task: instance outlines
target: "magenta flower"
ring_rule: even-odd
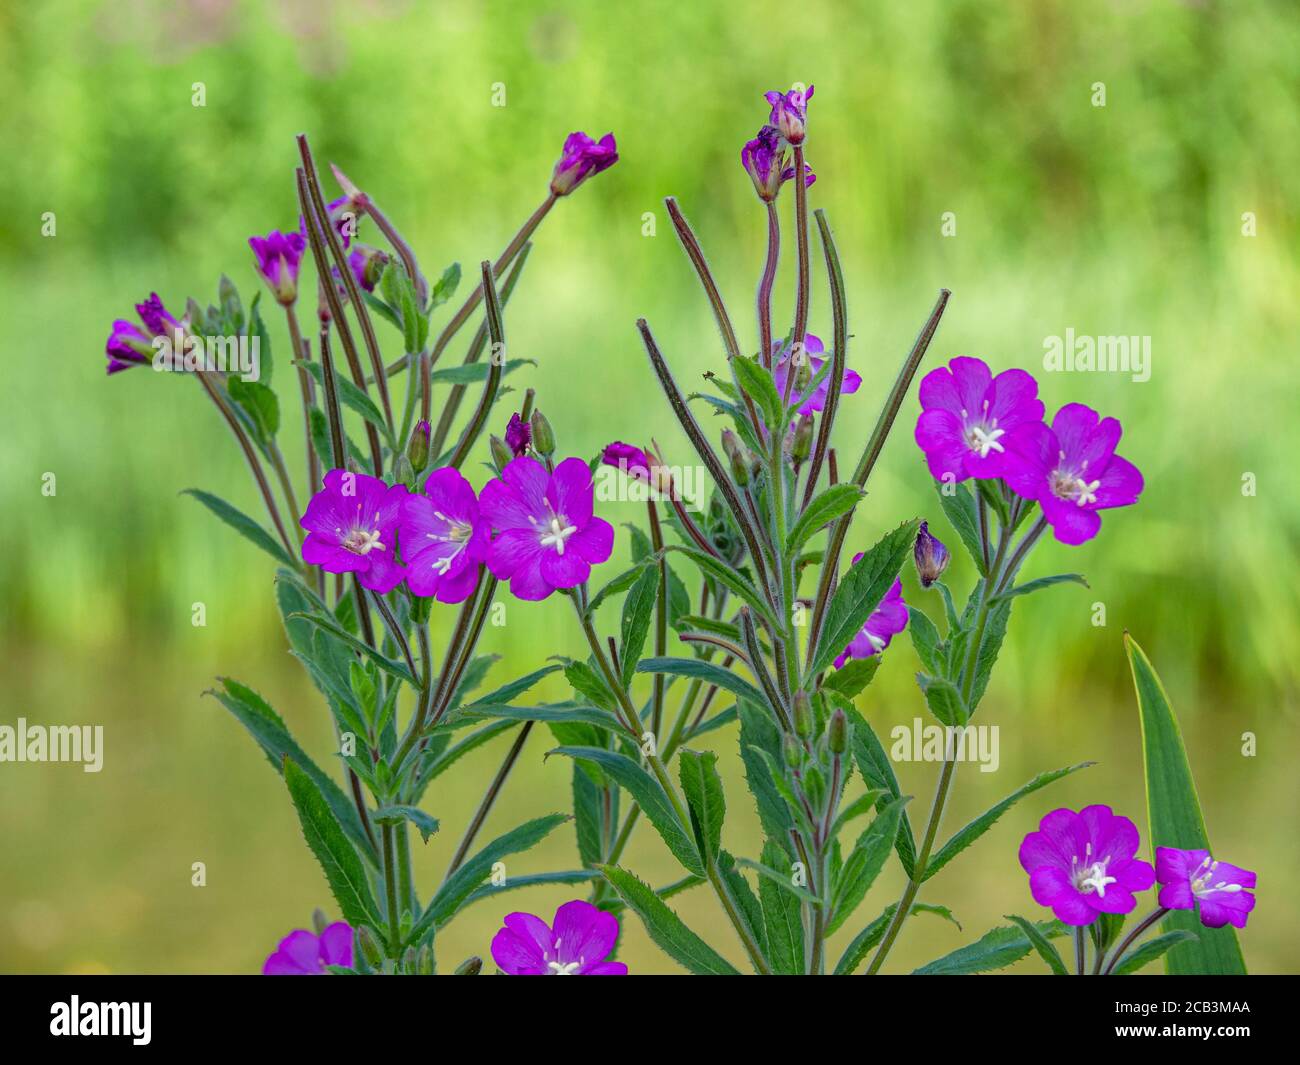
[[[1073,403],[1059,409],[1050,428],[1040,422],[1022,425],[1007,436],[1002,475],[1015,493],[1038,502],[1058,541],[1075,546],[1095,537],[1101,525],[1099,510],[1134,504],[1145,486],[1143,476],[1134,464],[1114,453],[1123,429],[1116,418],[1100,419],[1098,413],[1085,405]]]
[[[490,525],[480,514],[478,502],[470,483],[453,466],[433,470],[424,484],[424,494],[407,494],[400,499],[399,534],[408,587],[417,596],[435,598],[442,603],[461,603],[474,591],[479,574],[479,565],[486,559],[490,537]]]
[[[537,459],[525,455],[508,462],[499,478],[488,482],[479,498],[480,511],[499,532],[490,547],[487,562],[492,574],[501,580],[509,580],[511,592],[521,600],[543,600],[556,590],[576,587],[588,579],[592,565],[607,561],[613,549],[613,527],[593,514],[594,492],[590,470],[580,458],[568,458],[557,465],[552,473]]]
[[[353,930],[346,922],[335,922],[324,929],[319,936],[307,930],[296,930],[280,941],[276,951],[267,958],[262,971],[265,976],[299,975],[325,975],[327,966],[333,965],[351,969],[353,962]]]
[[[1034,901],[1051,909],[1061,922],[1075,926],[1091,925],[1101,913],[1127,914],[1137,906],[1134,893],[1151,888],[1156,874],[1150,863],[1134,857],[1139,847],[1139,835],[1134,823],[1103,805],[1092,805],[1078,812],[1063,808],[1052,811],[1040,821],[1039,831],[1028,833],[1019,849],[1019,861],[1030,877],[1030,886]]]
[[[896,578],[887,593],[845,650],[833,661],[836,669],[842,668],[849,659],[861,659],[868,658],[883,651],[889,644],[893,636],[903,632],[908,622],[908,608],[902,597],[901,580]],[[852,560],[856,564],[864,555],[859,552]]]
[[[783,183],[793,178],[795,174],[788,148],[781,139],[779,131],[774,126],[764,126],[755,137],[744,145],[741,151],[741,162],[753,182],[758,195],[764,202],[771,202],[775,200]],[[810,167],[805,162],[805,185],[810,186],[817,180]]]
[[[642,449],[620,441],[613,441],[604,448],[601,455],[601,464],[620,470],[633,479],[649,486],[664,497],[674,498],[675,489],[671,470],[654,451]]]
[[[1156,847],[1156,878],[1162,886],[1158,898],[1160,906],[1170,909],[1195,909],[1198,903],[1202,925],[1211,928],[1218,928],[1230,923],[1237,928],[1244,928],[1255,903],[1256,873],[1227,863],[1213,860],[1207,850],[1182,850],[1164,847]]]
[[[348,256],[349,267],[359,287],[366,292],[372,292],[379,281],[389,260],[389,256],[380,249],[358,242],[352,249]]]
[[[584,133],[575,131],[565,141],[560,159],[556,162],[550,187],[555,196],[567,196],[588,178],[609,168],[619,160],[613,133],[607,133],[597,142]]]
[[[810,84],[806,90],[793,89],[786,93],[771,91],[765,93],[765,98],[772,108],[768,123],[778,129],[781,135],[791,146],[803,144],[806,134],[807,106],[814,93],[814,87]]]
[[[627,974],[627,964],[607,960],[618,938],[619,924],[614,916],[582,900],[574,900],[559,906],[551,926],[532,914],[517,912],[507,915],[491,944],[492,957],[503,972],[512,976],[583,975],[623,976]]]
[[[934,369],[922,380],[919,391],[922,410],[915,429],[915,441],[926,456],[931,475],[939,480],[950,476],[959,482],[971,477],[983,479],[1002,476],[1006,446],[1004,436],[1017,427],[1040,422],[1045,408],[1037,396],[1037,383],[1031,375],[1020,369],[1009,369],[993,377],[988,366],[978,358],[956,357],[947,366]]]
[[[309,534],[301,547],[304,561],[332,573],[355,572],[363,587],[385,595],[403,580],[406,572],[396,559],[397,531],[401,501],[408,491],[404,485],[389,486],[377,478],[334,468],[324,477],[324,488],[313,496],[300,522]]]
[[[513,413],[509,421],[505,433],[505,442],[516,458],[526,453],[531,441],[531,427],[529,423],[521,418],[520,413]]]
[[[151,362],[154,351],[150,337],[129,320],[119,319],[113,322],[112,328],[106,343],[106,352],[108,360],[107,373],[112,374],[129,368],[134,365],[147,364]]]
[[[928,588],[943,574],[950,562],[950,553],[944,544],[928,531],[928,522],[921,521],[914,547],[914,561],[922,587]]]
[[[286,306],[290,305],[296,300],[298,275],[303,254],[306,248],[306,237],[300,232],[283,233],[274,229],[264,237],[250,237],[248,242],[256,257],[256,269],[269,286],[277,302]]]
[[[182,328],[182,323],[169,313],[156,293],[151,293],[149,297],[135,308],[147,331],[154,337],[166,336],[171,337],[176,330]]]
[[[778,392],[784,397],[786,393],[787,375],[793,370],[797,375],[800,367],[796,365],[792,367],[792,360],[786,350],[786,341],[774,344],[773,355],[775,365],[773,373]],[[829,374],[817,386],[800,396],[799,414],[809,414],[823,410],[830,391],[830,379]],[[805,336],[804,353],[810,373],[810,380],[822,369],[825,359],[820,357],[824,352],[824,346],[820,338],[810,333]],[[841,395],[855,393],[861,385],[861,376],[846,366],[841,386]]]

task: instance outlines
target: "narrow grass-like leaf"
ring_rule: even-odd
[[[964,975],[991,971],[1007,967],[1024,957],[1034,948],[1023,930],[1015,926],[1004,926],[992,930],[975,942],[947,954],[915,970],[913,975]],[[1036,930],[1049,940],[1066,934],[1066,929],[1058,920],[1037,922]]]
[[[630,908],[639,916],[652,940],[671,957],[692,973],[699,975],[739,975],[738,971],[686,926],[650,887],[632,874],[616,866],[601,866],[601,872]]]
[[[298,562],[289,555],[278,541],[257,522],[221,498],[205,491],[192,488],[181,491],[181,495],[188,495],[198,500],[222,521],[248,540],[268,553],[280,563],[296,570]]]
[[[1040,956],[1047,964],[1053,975],[1070,975],[1069,970],[1056,948],[1044,934],[1039,931],[1038,927],[1026,919],[1013,915],[1006,915],[1022,932]]]

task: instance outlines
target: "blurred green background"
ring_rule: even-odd
[[[1288,2],[988,2],[640,4],[513,2],[54,2],[0,7],[0,123],[7,209],[0,216],[0,339],[5,355],[0,542],[1,722],[104,724],[105,769],[0,764],[0,971],[256,971],[277,940],[329,900],[278,778],[236,723],[201,691],[223,673],[259,688],[322,764],[330,758],[327,713],[285,646],[270,591],[271,562],[177,492],[200,485],[263,517],[238,451],[194,383],[138,370],[105,380],[103,345],[110,323],[155,288],[169,305],[211,300],[223,270],[250,296],[257,286],[245,237],[293,224],[296,131],[368,189],[416,245],[427,273],[495,256],[543,195],[558,147],[569,130],[616,131],[622,161],[560,205],[544,226],[507,320],[513,353],[539,360],[513,382],[535,387],[567,453],[590,455],[607,439],[656,437],[682,462],[686,447],[649,375],[632,322],[644,314],[684,383],[721,362],[717,332],[661,207],[672,193],[695,225],[747,339],[765,226],[737,152],[767,116],[762,91],[811,80],[812,204],[826,209],[846,262],[853,364],[865,385],[843,404],[838,446],[854,455],[940,285],[954,293],[928,365],[962,352],[1037,372],[1049,410],[1076,399],[1124,421],[1123,451],[1148,479],[1140,506],[1105,514],[1101,536],[1081,548],[1044,544],[1030,575],[1079,569],[1090,578],[1020,604],[980,718],[1001,727],[1000,771],[959,775],[944,835],[1041,770],[1095,758],[1100,764],[1030,798],[925,889],[924,899],[951,905],[966,931],[924,918],[911,922],[889,966],[902,971],[978,936],[1008,913],[1036,911],[1015,854],[1021,836],[1051,807],[1105,801],[1146,827],[1136,712],[1120,635],[1130,629],[1159,667],[1181,717],[1217,855],[1259,871],[1259,904],[1241,941],[1254,972],[1297,970],[1300,920],[1284,887],[1300,878],[1295,561],[1300,522],[1296,501],[1297,176],[1300,172],[1300,10]],[[947,533],[911,435],[911,398],[854,527],[859,549],[906,516],[927,514]],[[1042,374],[1043,339],[1066,331],[1151,336],[1151,381],[1104,373]],[[561,603],[513,606],[486,646],[508,653],[497,682],[580,647],[577,629]],[[445,777],[424,802],[445,827],[415,858],[425,892],[442,870],[507,740]],[[569,771],[534,734],[484,837],[568,803]],[[438,938],[442,967],[482,953],[509,908],[549,914],[570,892],[536,889],[477,904]],[[911,646],[897,642],[862,707],[882,732],[923,713]],[[727,770],[730,849],[755,854],[758,829],[729,730],[710,737]],[[625,863],[652,883],[676,878],[668,853],[642,829]],[[674,901],[683,917],[736,955],[710,898],[700,889]],[[517,874],[577,864],[569,829],[510,865]],[[629,917],[623,956],[637,972],[674,970]],[[895,867],[838,939],[847,938],[897,896]],[[904,788],[928,803],[935,766],[899,765]],[[286,412],[294,400],[279,317],[271,317]],[[813,331],[831,332],[822,274],[813,296]],[[778,322],[790,314],[789,254],[777,291]],[[301,469],[300,432],[287,414],[284,446]],[[644,515],[631,503],[607,506],[615,525]],[[207,887],[190,886],[192,862],[207,863]],[[950,578],[963,592],[973,575],[959,560]],[[907,598],[936,607],[907,574]],[[206,603],[207,627],[190,625],[193,603]]]

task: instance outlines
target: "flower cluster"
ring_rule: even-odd
[[[303,560],[333,573],[355,573],[362,586],[383,595],[405,580],[412,594],[446,603],[462,603],[475,589],[483,563],[498,580],[509,580],[512,593],[522,600],[542,600],[555,591],[577,587],[589,578],[591,566],[608,560],[613,546],[613,526],[594,515],[594,490],[589,466],[579,458],[564,459],[552,471],[538,459],[525,455],[514,459],[477,495],[463,475],[451,466],[431,471],[420,494],[363,474],[334,469],[324,477],[324,488],[312,498],[300,523],[309,532],[302,549]]]
[[[740,151],[741,163],[753,182],[756,193],[762,201],[770,204],[775,200],[783,184],[796,177],[796,166],[792,158],[792,149],[802,145],[806,136],[807,105],[813,94],[813,87],[809,86],[807,90],[793,89],[788,92],[770,91],[764,95],[771,108],[768,122]],[[817,180],[810,166],[804,162],[802,177],[806,188]]]
[[[1143,488],[1143,478],[1137,467],[1114,452],[1122,433],[1118,419],[1102,418],[1085,404],[1069,403],[1058,411],[1050,427],[1043,423],[1044,408],[1035,379],[1024,370],[1008,369],[994,376],[983,360],[960,356],[926,375],[920,386],[921,413],[915,428],[915,441],[924,453],[932,476],[948,482],[1002,479],[1019,497],[1038,504],[1058,541],[1075,546],[1093,538],[1101,528],[1099,510],[1135,504]]]

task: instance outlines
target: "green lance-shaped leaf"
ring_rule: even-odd
[[[741,388],[753,401],[762,415],[764,423],[770,430],[778,432],[784,429],[784,407],[771,373],[752,359],[741,357],[732,360],[732,369]]]
[[[759,895],[765,922],[768,946],[768,956],[775,972],[781,975],[798,975],[803,973],[805,961],[804,933],[801,902],[797,895],[765,875],[760,875],[758,882]],[[768,839],[762,853],[762,867],[774,870],[789,867],[790,858],[780,845]]]
[[[779,843],[782,849],[790,848],[789,831],[792,826],[791,814],[769,767],[781,758],[781,735],[770,714],[762,709],[762,704],[751,701],[741,701],[739,705],[740,728],[739,732],[740,748],[748,789],[753,797],[766,835]]]
[[[1007,967],[1026,956],[1033,948],[1029,939],[1021,928],[1014,926],[1004,926],[992,930],[975,942],[958,949],[915,970],[913,975],[964,975],[991,971]],[[1052,920],[1036,923],[1036,930],[1049,940],[1066,934],[1066,928],[1058,921]]]
[[[832,904],[832,915],[825,934],[831,935],[842,925],[862,901],[882,869],[894,845],[904,807],[910,798],[904,797],[891,802],[878,812],[874,820],[860,836],[851,854],[845,862],[835,883]]]
[[[291,568],[297,568],[298,564],[284,549],[282,545],[257,522],[221,498],[205,491],[191,488],[181,492],[182,495],[189,495],[198,500],[223,522],[269,554],[280,563]]]
[[[830,487],[814,498],[800,516],[787,537],[787,554],[796,555],[803,544],[829,523],[851,511],[864,494],[856,485],[842,483]]]
[[[530,820],[494,840],[466,861],[443,884],[431,900],[417,925],[443,927],[490,874],[493,865],[504,858],[531,849],[557,827],[571,819],[569,815],[556,813]]]
[[[373,819],[378,824],[396,824],[407,820],[417,828],[425,844],[432,834],[438,831],[439,821],[418,807],[402,804],[389,804],[381,807],[374,812]]]
[[[943,725],[954,728],[964,726],[967,719],[967,711],[962,701],[961,694],[953,683],[941,677],[932,677],[919,672],[916,676],[917,683],[925,698],[928,707],[934,715]]]
[[[499,886],[489,882],[478,888],[470,894],[462,905],[462,909],[472,903],[498,895],[504,892],[542,885],[567,885],[585,883],[597,878],[599,874],[592,869],[584,869],[532,874],[508,878]]]
[[[834,691],[844,696],[850,700],[862,692],[870,683],[879,667],[881,660],[880,654],[863,659],[849,659],[844,666],[826,677],[822,686],[823,691]]]
[[[632,874],[616,866],[601,866],[601,871],[611,885],[625,902],[640,918],[652,940],[671,957],[690,972],[699,975],[739,975],[738,971],[686,926],[650,887]]]
[[[659,584],[659,574],[657,568],[647,567],[625,596],[621,622],[620,661],[624,686],[630,684],[643,651],[658,596]]]
[[[852,975],[865,960],[867,956],[880,942],[897,908],[898,903],[892,903],[856,936],[846,949],[836,965],[833,975]],[[947,906],[922,903],[914,903],[909,910],[910,914],[931,913],[942,917],[952,923],[960,930],[961,926]]]
[[[461,708],[464,712],[475,713],[482,706],[497,706],[508,703],[530,689],[543,678],[559,670],[561,666],[557,664],[544,667],[511,681],[488,694]]]
[[[925,612],[915,607],[908,607],[908,632],[918,657],[926,671],[933,676],[942,677],[945,673],[943,657],[941,653],[942,639],[936,626]]]
[[[418,687],[418,681],[405,664],[387,657],[350,633],[331,617],[315,612],[302,612],[289,615],[289,617],[306,621],[343,641],[371,659],[378,666],[393,676],[405,681],[414,687]]]
[[[755,586],[741,574],[726,563],[696,548],[684,545],[670,545],[665,550],[684,554],[693,561],[705,577],[710,577],[720,582],[737,595],[772,626],[779,629],[780,625],[770,606]]]
[[[1007,915],[1007,919],[1012,921],[1023,933],[1040,956],[1047,964],[1053,975],[1070,975],[1069,970],[1056,948],[1046,936],[1040,931],[1036,925],[1024,918],[1013,915]]]
[[[714,684],[743,700],[766,706],[766,699],[758,689],[730,671],[712,663],[696,659],[663,657],[646,659],[637,665],[637,673],[662,673],[692,678],[699,678],[710,684]]]
[[[850,743],[855,762],[869,787],[880,790],[882,794],[875,806],[878,812],[901,795],[899,784],[888,756],[874,731],[849,700],[831,691],[827,696],[832,703],[845,712],[852,727]],[[914,867],[916,851],[914,835],[905,810],[901,815],[895,846],[905,873],[910,877]]]
[[[929,879],[955,857],[991,828],[1007,809],[1026,796],[1076,771],[1093,766],[1095,762],[1085,762],[1040,774],[960,829],[931,857],[921,882]]]
[[[902,524],[871,547],[857,563],[853,564],[841,582],[829,604],[816,654],[808,669],[808,674],[813,677],[827,669],[850,642],[885,596],[913,547],[919,518]]]
[[[309,774],[286,755],[283,764],[283,775],[301,824],[304,837],[321,866],[344,919],[354,927],[363,924],[379,927],[381,920],[360,858],[345,834],[321,791]]]
[[[549,752],[591,762],[632,795],[673,854],[690,873],[699,876],[705,875],[705,869],[688,825],[683,825],[659,782],[632,759],[621,753],[601,748],[573,746],[561,746]]]
[[[1180,929],[1164,933],[1141,944],[1124,955],[1117,963],[1112,971],[1112,975],[1128,975],[1136,972],[1148,964],[1162,957],[1175,946],[1184,943],[1191,943],[1200,939],[1199,934],[1185,929]]]
[[[991,602],[995,604],[1012,598],[1030,594],[1041,589],[1064,583],[1073,583],[1081,585],[1086,588],[1090,586],[1082,574],[1070,573],[1037,578],[1016,586],[993,598]]]
[[[697,846],[706,864],[716,860],[721,849],[721,835],[725,814],[725,799],[721,777],[716,769],[717,757],[714,753],[682,750],[678,758],[680,779],[690,813]]]
[[[287,757],[311,778],[347,835],[361,853],[373,866],[378,867],[378,856],[365,833],[353,802],[331,778],[317,766],[295,741],[280,717],[264,699],[251,689],[229,678],[219,678],[224,690],[213,689],[209,693],[231,712],[261,747],[276,772],[281,774]]]
[[[1212,851],[1177,718],[1159,677],[1141,647],[1126,632],[1125,643],[1136,690],[1140,716],[1152,857],[1158,847]],[[1166,971],[1171,974],[1245,975],[1246,967],[1234,929],[1229,924],[1217,929],[1202,928],[1194,910],[1175,910],[1161,924],[1167,931],[1182,930],[1198,934],[1197,940],[1176,944],[1165,956]]]
[[[980,536],[977,504],[974,496],[966,485],[958,483],[947,483],[937,480],[934,483],[943,511],[965,547],[981,576],[988,576]]]

